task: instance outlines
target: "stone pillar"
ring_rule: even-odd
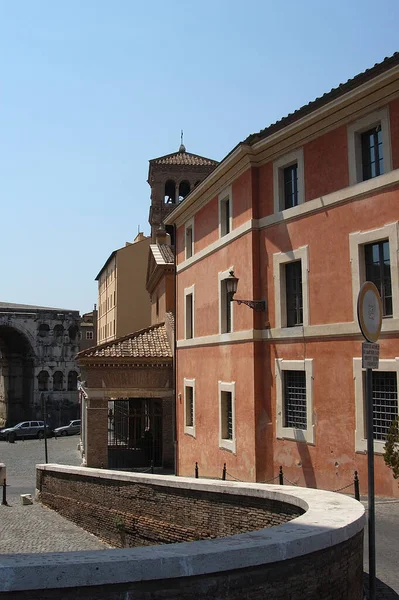
[[[86,402],[85,445],[84,449],[87,467],[100,468],[108,468],[108,400],[104,397],[92,396],[88,389],[88,398]]]

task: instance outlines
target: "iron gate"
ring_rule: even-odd
[[[157,466],[162,466],[162,402],[158,399],[153,399],[133,398],[135,399],[116,400],[109,403],[108,422],[108,460],[109,468],[127,468]]]

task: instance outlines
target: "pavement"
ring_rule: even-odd
[[[110,547],[99,539],[62,517],[57,513],[35,502],[29,506],[21,506],[20,494],[29,493],[34,497],[35,489],[35,465],[45,462],[44,440],[27,440],[10,444],[0,440],[0,461],[7,465],[7,501],[9,506],[0,506],[0,554],[40,552],[60,552],[102,549]],[[377,591],[376,600],[399,600],[399,500],[376,498],[376,549]],[[79,440],[78,435],[60,438],[49,438],[48,443],[48,462],[80,466],[81,460],[77,447]],[[365,588],[367,589],[368,552],[367,531],[366,527],[364,554]],[[367,511],[367,498],[360,499]]]
[[[93,550],[109,548],[105,543],[55,512],[34,501],[33,505],[21,506],[20,494],[30,493],[34,499],[35,491],[35,464],[45,463],[44,440],[25,440],[10,444],[4,441],[0,441],[0,462],[6,463],[7,475],[7,506],[0,505],[0,554],[51,552],[65,552],[79,550]],[[77,435],[68,437],[48,439],[48,461],[61,464],[80,465],[81,459],[77,447],[79,439]]]
[[[376,600],[399,600],[399,542],[398,538],[399,532],[399,500],[391,499],[376,498],[375,505],[376,537]],[[368,571],[368,538],[367,533],[368,529],[366,523],[364,549],[364,567],[366,574]],[[366,518],[368,505],[367,499],[360,499],[366,510]],[[368,589],[368,578],[365,574],[365,585]]]

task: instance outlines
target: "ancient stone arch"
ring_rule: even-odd
[[[16,422],[29,416],[33,401],[34,383],[34,372],[36,357],[29,333],[25,331],[22,324],[10,325],[0,321],[0,425],[11,422]]]

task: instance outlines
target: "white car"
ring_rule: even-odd
[[[54,430],[54,435],[57,436],[63,436],[75,434],[80,434],[81,426],[81,420],[72,420],[68,425],[62,426],[55,429]]]

